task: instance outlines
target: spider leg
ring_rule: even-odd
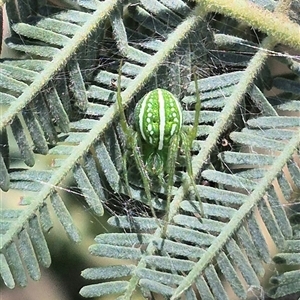
[[[199,88],[196,75],[194,73],[194,80],[196,96],[195,112],[195,116],[193,126],[191,130],[189,136],[190,142],[190,148],[191,148],[193,140],[195,140],[197,136],[197,130],[199,123],[200,114],[201,110],[201,100],[200,95]]]
[[[127,145],[131,145],[131,137],[134,133],[127,123],[122,103],[121,90],[121,76],[122,62],[121,62],[118,74],[117,85],[117,101],[120,119],[120,124],[123,132],[125,136],[126,146],[128,148]],[[132,198],[131,192],[129,184],[127,168],[127,161],[128,149],[127,149],[126,149],[122,158],[123,176],[124,176],[125,184],[129,197]]]
[[[193,140],[195,140],[197,136],[197,128],[198,128],[201,109],[201,102],[198,84],[196,75],[194,74],[195,91],[196,95],[195,114],[195,116],[193,126],[187,133],[183,131],[182,132],[182,143],[184,148],[186,159],[186,164],[187,172],[194,189],[196,197],[199,201],[200,209],[201,216],[204,216],[203,205],[201,199],[201,197],[197,188],[196,185],[192,169],[192,160],[190,152],[190,150],[192,146]]]
[[[154,218],[155,218],[158,225],[160,228],[161,225],[158,221],[152,202],[151,190],[150,183],[150,179],[143,160],[142,158],[142,154],[140,150],[138,141],[140,140],[136,132],[135,131],[135,136],[136,136],[133,140],[132,148],[132,152],[139,172],[142,178],[143,185],[146,195],[147,201],[149,205],[152,214]]]
[[[121,89],[121,84],[122,66],[122,60],[119,69],[117,83],[117,101],[120,118],[120,124],[123,132],[124,132],[126,139],[128,139],[133,130],[131,129],[126,120],[126,118],[122,102]]]
[[[129,183],[127,167],[127,157],[129,154],[129,149],[126,149],[122,157],[122,167],[123,175],[122,173],[125,182],[125,186],[127,191],[128,196],[132,199],[132,195]],[[127,145],[127,142],[126,143]]]
[[[191,143],[190,138],[185,132],[182,132],[182,146],[183,144],[186,159],[186,163],[187,173],[189,177],[191,183],[194,189],[195,195],[199,202],[200,210],[200,215],[203,216],[204,216],[203,204],[202,205],[201,197],[196,185],[193,173],[192,166],[192,159],[190,151],[191,147],[190,146]]]
[[[170,144],[168,150],[167,162],[166,166],[165,171],[168,175],[168,178],[166,183],[167,192],[166,213],[167,218],[166,218],[162,232],[162,237],[166,237],[167,226],[169,223],[169,211],[172,194],[172,190],[174,185],[174,180],[176,165],[176,161],[177,161],[180,138],[180,136],[179,135],[175,135],[170,139]]]
[[[147,201],[149,204],[150,209],[153,216],[158,221],[152,202],[150,183],[150,179],[146,170],[146,169],[139,146],[139,138],[137,133],[129,127],[128,128],[126,139],[126,145],[127,149],[126,149],[122,159],[123,163],[123,173],[126,189],[129,197],[132,198],[132,195],[128,177],[127,156],[132,152],[137,167],[140,174],[142,178],[143,185],[146,195]]]

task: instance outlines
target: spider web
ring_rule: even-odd
[[[210,50],[208,54],[210,55],[209,62],[206,62],[204,66],[199,66],[193,70],[187,69],[184,63],[186,56],[181,54],[179,50],[174,56],[177,59],[168,59],[162,66],[162,68],[171,69],[170,67],[175,65],[180,68],[186,77],[186,83],[191,82],[192,73],[195,72],[199,78],[206,77],[210,75],[215,75],[229,71],[230,67],[226,66],[219,57],[215,55],[214,50]],[[111,191],[107,190],[111,197],[110,205],[104,204],[111,215],[127,215],[129,219],[133,216],[149,216],[150,212],[148,207],[141,204],[137,206],[135,202],[123,195],[112,193]],[[72,205],[78,203],[79,207],[84,207],[84,213],[88,212],[92,219],[91,220],[95,225],[95,227],[109,233],[111,229],[107,227],[106,222],[94,216],[86,206],[81,198],[83,195],[76,187],[72,188],[72,183],[66,183],[66,186],[57,186],[56,189],[69,194],[72,198]],[[84,72],[96,72],[100,69],[111,70],[117,71],[120,61],[115,56],[115,49],[112,44],[109,49],[112,54],[111,56],[103,57],[96,65],[93,69],[84,69]],[[165,81],[160,81],[159,85],[176,91],[176,83],[172,86],[169,86],[170,79],[166,79]],[[226,135],[220,141],[221,146],[224,148],[233,146]],[[17,155],[15,156],[12,154],[11,158],[13,159],[12,166],[13,168],[22,167],[23,165],[19,163],[20,161]],[[277,52],[269,51],[269,55],[298,58],[295,56],[291,56],[288,54],[278,54]],[[66,74],[60,73],[56,78],[56,80],[63,80]],[[245,108],[241,106],[241,117],[245,117]],[[254,53],[249,49],[249,53],[245,52],[240,52],[240,54],[246,55]],[[256,51],[260,47],[246,45],[247,47],[252,48]],[[7,202],[5,198],[9,199],[10,198],[9,194],[5,194],[3,202]],[[228,172],[232,172],[231,168],[224,165]],[[235,124],[237,130],[241,128],[239,124]],[[10,146],[13,154],[15,147]],[[177,91],[180,94],[185,92],[183,88],[183,91]],[[235,70],[238,68],[233,66],[231,70]],[[109,40],[106,46],[109,47]],[[195,43],[194,48],[198,47]],[[246,113],[251,114],[250,110]],[[46,164],[50,165],[49,160]],[[44,157],[40,156],[42,161]],[[158,83],[154,81],[154,85]],[[36,168],[40,168],[37,164]],[[255,149],[251,149],[250,150],[255,151]],[[204,184],[210,184],[209,182]],[[245,122],[244,118],[242,121]]]
[[[187,84],[181,83],[181,88],[183,85],[183,91],[177,89],[179,82],[175,82],[170,85],[170,79],[160,80],[159,85],[155,79],[152,88],[158,87],[164,87],[178,92],[180,98],[184,94],[188,84],[192,79],[194,72],[199,79],[211,76],[242,69],[240,66],[229,66],[223,62],[220,58],[222,51],[210,50],[205,50],[204,56],[208,56],[208,59],[200,62],[196,67],[192,69],[185,64],[186,54],[181,54],[179,48],[166,62],[161,65],[162,69],[167,69],[171,77],[172,67],[179,68],[183,74]],[[80,70],[87,73],[97,73],[100,69],[117,72],[121,61],[117,53],[118,51],[114,44],[113,40],[106,39],[108,41],[100,46],[98,55],[102,58],[95,62],[95,67]],[[149,215],[149,210],[146,206],[136,207],[130,198],[115,194],[107,190],[111,195],[115,207],[119,206],[124,208],[124,212],[129,216],[136,215]],[[16,168],[24,166],[21,159],[19,157],[16,144],[10,145],[11,157],[10,155],[12,168]],[[262,49],[258,46],[245,44],[241,39],[240,44],[244,49],[237,53],[250,57],[255,51]],[[267,50],[264,50],[268,52],[269,56],[299,59],[299,56]],[[231,147],[231,143],[226,134],[219,142],[221,149],[227,149]],[[56,187],[66,192],[78,196],[82,196],[82,193],[75,188],[73,189],[66,185],[66,187]],[[249,110],[245,112],[245,107],[241,107],[241,116],[245,124],[244,116],[253,113]],[[56,77],[56,81],[65,80],[67,73],[61,72]],[[190,49],[197,49],[200,43],[190,44]],[[116,214],[117,208],[113,209],[107,208],[112,214]],[[203,45],[202,50],[207,48],[205,46],[206,41],[202,40]],[[242,127],[236,123],[236,130]],[[232,172],[231,168],[225,167],[228,171]],[[143,41],[148,44],[148,38]],[[115,82],[111,82],[111,85],[114,86]],[[224,49],[224,53],[229,51]],[[102,51],[106,55],[101,55]],[[47,93],[47,88],[43,91]],[[143,43],[139,40],[138,44]],[[193,56],[193,50],[190,55]],[[157,31],[157,35],[161,34]],[[248,48],[250,51],[244,50]],[[41,156],[41,160],[45,159]],[[9,140],[14,142],[14,139]],[[204,184],[210,184],[205,182]]]

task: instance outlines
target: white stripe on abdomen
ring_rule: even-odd
[[[166,121],[165,114],[165,105],[164,100],[161,89],[158,89],[158,95],[159,113],[159,139],[158,150],[162,150],[164,145],[164,137]]]

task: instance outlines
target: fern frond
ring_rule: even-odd
[[[200,211],[199,202],[182,201],[186,192],[183,185],[178,189],[172,202],[168,220],[172,220],[167,229],[167,240],[160,239],[160,230],[153,222],[151,227],[146,218],[114,217],[108,222],[124,230],[137,230],[135,243],[124,246],[120,241],[126,238],[128,233],[112,241],[100,236],[96,238],[97,244],[90,248],[91,254],[106,257],[113,257],[117,259],[137,260],[136,267],[130,265],[131,278],[123,280],[119,290],[109,289],[102,289],[102,285],[109,286],[108,282],[84,287],[81,291],[81,296],[92,297],[113,293],[121,294],[121,299],[129,299],[139,286],[145,297],[153,292],[175,299],[183,295],[189,299],[195,299],[195,289],[202,299],[228,299],[223,280],[227,281],[239,299],[245,299],[250,286],[260,287],[259,277],[264,274],[263,263],[270,263],[271,257],[259,221],[259,214],[279,250],[283,248],[286,240],[292,236],[291,226],[275,192],[273,183],[278,177],[282,178],[284,166],[288,165],[299,145],[299,125],[296,118],[278,116],[269,99],[263,96],[257,86],[253,85],[253,81],[262,68],[267,56],[267,50],[261,49],[256,53],[248,64],[246,70],[239,75],[237,84],[234,89],[228,88],[228,98],[224,98],[223,89],[226,95],[226,85],[220,77],[222,91],[218,89],[218,78],[209,78],[213,84],[210,88],[212,102],[203,90],[204,80],[200,80],[199,84],[203,107],[201,118],[206,127],[198,131],[209,136],[201,144],[199,154],[193,158],[194,175],[202,168],[235,112],[244,100],[244,96],[247,92],[266,117],[247,121],[245,130],[240,133],[234,131],[230,136],[231,140],[242,149],[250,146],[269,150],[267,155],[254,153],[229,151],[220,154],[219,158],[231,174],[209,170],[202,171],[201,176],[217,187],[198,186],[199,192],[207,202],[203,204],[206,217],[199,220]],[[289,133],[279,141],[274,137],[263,138],[260,133],[273,127],[286,128]],[[113,274],[111,269],[106,269],[108,276],[104,278],[109,280],[111,276],[118,280],[122,280],[122,275]],[[262,45],[271,50],[275,44],[272,39],[266,38]],[[205,108],[215,108],[214,99],[222,112],[206,112]],[[188,125],[193,118],[188,111],[184,119]],[[155,230],[150,240],[144,241],[144,235]],[[298,174],[298,168],[293,161],[294,174]],[[191,83],[189,92],[196,92]],[[206,126],[210,122],[215,123],[212,128]],[[240,174],[235,168],[244,168]],[[102,272],[102,267],[93,272]],[[83,276],[90,277],[84,271]],[[190,102],[189,98],[182,101]],[[216,101],[222,96],[222,101]]]
[[[186,106],[184,112],[184,126],[190,126],[194,121],[195,85],[189,78],[193,72],[202,73],[201,67],[213,67],[218,74],[197,80],[203,105],[196,139],[192,144],[193,174],[208,182],[209,186],[197,185],[204,202],[205,217],[199,219],[199,204],[194,198],[188,178],[182,168],[178,167],[170,211],[165,212],[165,189],[161,186],[153,187],[153,207],[168,215],[167,238],[161,239],[161,230],[153,218],[138,216],[122,216],[110,218],[109,223],[125,233],[99,235],[90,250],[93,255],[127,260],[129,264],[88,269],[83,272],[83,277],[102,282],[82,288],[81,293],[86,298],[118,293],[122,299],[128,299],[140,288],[145,298],[155,293],[174,298],[184,294],[187,299],[196,299],[196,293],[204,299],[229,299],[223,283],[228,283],[240,299],[246,298],[249,286],[260,286],[259,277],[264,274],[263,264],[272,261],[261,227],[265,226],[277,248],[284,252],[286,242],[293,239],[292,227],[275,189],[275,181],[286,200],[291,199],[294,187],[299,187],[299,168],[296,162],[299,149],[299,120],[292,116],[277,116],[277,110],[299,112],[299,91],[296,82],[299,77],[297,62],[292,59],[283,61],[294,73],[294,79],[281,78],[273,79],[265,63],[269,53],[276,55],[274,38],[266,37],[259,46],[227,34],[213,35],[205,18],[205,12],[179,1],[145,1],[124,7],[117,1],[81,1],[82,11],[49,8],[48,13],[30,23],[15,22],[12,30],[22,38],[12,37],[7,42],[11,48],[27,53],[33,59],[3,60],[1,64],[2,73],[0,102],[8,107],[1,119],[1,134],[2,144],[0,160],[1,189],[26,191],[24,206],[17,210],[1,210],[1,238],[0,271],[5,283],[12,288],[16,283],[24,287],[27,283],[26,272],[36,281],[40,276],[39,265],[48,267],[51,261],[44,235],[53,226],[48,210],[52,209],[70,238],[76,242],[80,242],[80,235],[58,191],[67,175],[73,177],[88,205],[95,214],[102,215],[109,204],[109,193],[128,198],[128,190],[124,189],[122,158],[125,151],[124,136],[119,127],[115,82],[117,78],[120,58],[124,60],[121,72],[122,100],[130,118],[135,99],[157,86],[168,88],[178,96]],[[23,160],[28,167],[19,169],[10,166],[8,146],[12,144],[7,129],[11,128]],[[129,173],[131,188],[130,193],[137,202],[147,202],[137,174]],[[37,153],[55,157],[52,168],[46,171],[30,169],[35,163]],[[279,98],[265,97],[262,90],[273,85],[282,90]],[[219,153],[219,143],[225,135],[233,149]],[[247,56],[236,52],[242,43],[247,51]],[[259,111],[248,112],[249,103]],[[288,278],[296,278],[294,273]],[[255,153],[262,150],[267,153]]]
[[[128,291],[134,291],[138,284],[144,291],[157,292],[168,297],[176,295],[173,285],[178,285],[180,290],[182,286],[185,295],[192,291],[190,286],[193,282],[193,289],[200,287],[197,291],[205,299],[210,294],[213,299],[226,299],[227,295],[221,282],[225,278],[240,299],[245,299],[250,286],[260,287],[259,279],[264,273],[263,263],[270,263],[271,257],[259,222],[261,218],[274,242],[279,249],[283,249],[287,240],[292,237],[292,229],[272,184],[276,178],[284,176],[282,170],[286,162],[296,185],[299,177],[299,168],[293,163],[289,162],[299,141],[299,135],[297,130],[291,140],[282,147],[280,156],[265,156],[254,153],[248,155],[248,159],[238,159],[239,153],[231,152],[232,156],[222,155],[223,162],[237,167],[242,163],[243,171],[231,174],[215,171],[202,171],[202,176],[210,182],[216,183],[218,187],[199,186],[199,191],[207,203],[203,204],[206,217],[200,221],[198,217],[200,209],[197,201],[182,201],[181,210],[173,219],[173,225],[168,226],[168,240],[160,239],[155,221],[149,222],[144,218],[113,217],[108,223],[126,230],[136,228],[138,232],[134,235],[128,233],[118,234],[101,235],[96,238],[97,244],[90,248],[91,254],[104,257],[110,257],[118,259],[137,260],[137,266],[130,265],[131,279],[127,281],[122,280],[122,288],[115,290],[102,290],[102,285],[108,286],[108,282],[84,287],[81,291],[82,296],[89,297],[103,295],[104,291],[111,293],[121,293],[125,298],[130,296]],[[119,275],[112,272],[110,268],[105,268],[106,276],[98,279],[121,279],[123,272]],[[84,271],[83,276],[90,279],[90,272],[105,274],[101,268]],[[253,169],[255,163],[259,165],[261,169]],[[293,286],[297,288],[297,280],[292,282]],[[279,151],[275,141],[273,149]],[[235,189],[233,193],[229,188]],[[155,234],[149,235],[153,230]],[[182,276],[188,272],[188,276]]]
[[[296,212],[295,214],[291,216],[291,222],[293,226],[293,233],[294,231],[293,239],[287,240],[283,249],[278,253],[274,256],[273,261],[278,265],[285,265],[293,269],[280,274],[275,275],[270,278],[271,288],[267,292],[270,297],[276,298],[281,297],[288,294],[296,294],[300,292],[299,283],[299,272],[298,267],[300,262],[299,259],[300,244],[299,233],[299,223],[297,220],[298,216]]]
[[[48,149],[47,142],[54,145],[60,140],[59,132],[67,132],[73,128],[84,132],[71,132],[64,143],[60,143],[49,151],[49,155],[62,155],[65,159],[59,162],[51,172],[25,170],[19,171],[9,170],[9,161],[1,160],[3,169],[1,181],[3,190],[14,189],[31,192],[30,199],[26,199],[28,205],[21,210],[12,223],[8,223],[1,240],[1,251],[11,267],[11,273],[4,272],[5,279],[10,287],[15,286],[11,279],[12,277],[18,285],[26,285],[26,268],[34,279],[38,279],[38,265],[33,264],[35,272],[28,268],[28,264],[22,265],[23,256],[29,253],[32,261],[36,260],[37,250],[32,251],[33,241],[29,239],[26,254],[22,253],[20,246],[13,241],[22,231],[26,232],[28,223],[32,216],[37,216],[37,231],[44,223],[47,231],[52,227],[46,202],[48,197],[56,215],[71,239],[78,242],[80,238],[77,230],[74,226],[71,217],[62,200],[55,190],[71,170],[94,212],[98,214],[103,214],[102,202],[104,197],[97,168],[90,151],[94,149],[107,181],[114,190],[120,192],[120,182],[114,161],[109,160],[110,155],[100,137],[104,137],[106,131],[116,115],[116,108],[91,103],[87,105],[87,97],[110,99],[109,105],[116,100],[111,89],[100,88],[104,93],[100,95],[98,86],[96,96],[91,85],[90,94],[86,91],[84,80],[91,78],[90,74],[83,76],[81,69],[88,70],[87,65],[81,65],[84,46],[89,50],[89,60],[95,55],[99,40],[104,37],[102,24],[105,22],[107,14],[111,15],[113,29],[117,34],[119,48],[124,55],[138,62],[148,62],[150,55],[129,45],[122,46],[127,39],[119,33],[118,25],[124,28],[122,17],[118,10],[112,12],[117,2],[106,1],[90,8],[96,11],[89,13],[81,13],[78,22],[81,26],[73,26],[73,13],[59,12],[37,20],[31,24],[18,23],[13,26],[13,31],[22,36],[22,40],[12,38],[6,42],[13,49],[38,57],[38,59],[13,61],[7,59],[2,62],[4,73],[2,83],[3,103],[8,105],[8,109],[1,117],[1,131],[6,138],[7,126],[11,127],[25,163],[29,166],[34,166],[35,156],[31,143],[39,153],[46,153]],[[138,68],[139,74],[135,80],[131,81],[123,97],[125,103],[129,101],[145,81],[160,65],[166,57],[166,53],[170,52],[197,22],[197,17],[191,16],[166,42],[164,48],[158,52],[142,70]],[[70,102],[70,92],[74,97],[74,106],[86,112],[86,116],[101,118],[101,120],[86,120],[70,123],[69,117],[71,113]],[[59,73],[66,64],[68,80],[56,80],[55,75]],[[28,136],[27,129],[18,117],[22,112],[25,117],[31,137]],[[80,160],[86,155],[86,167],[94,167],[88,170],[82,168]],[[10,260],[20,250],[22,259]],[[99,74],[91,79],[101,83],[102,78]],[[88,182],[93,189],[86,190]],[[6,147],[11,143],[7,140]],[[88,68],[94,67],[89,63]],[[95,36],[97,43],[95,48]],[[119,158],[121,156],[114,151]]]

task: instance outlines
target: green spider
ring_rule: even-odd
[[[183,110],[179,101],[173,94],[164,89],[158,88],[147,93],[138,103],[134,112],[134,120],[135,130],[129,126],[126,120],[122,104],[121,91],[121,71],[120,69],[117,85],[117,100],[120,117],[120,124],[126,138],[127,148],[132,151],[136,164],[142,178],[144,188],[149,205],[153,216],[157,219],[152,203],[151,188],[151,179],[157,179],[166,186],[167,194],[166,212],[168,213],[170,203],[172,195],[172,190],[174,183],[175,167],[178,156],[179,148],[182,147],[185,153],[187,173],[194,188],[196,196],[200,202],[201,212],[203,216],[203,211],[200,197],[193,176],[190,150],[193,141],[196,137],[198,123],[201,105],[198,89],[197,80],[195,80],[196,91],[197,100],[195,109],[196,111],[193,127],[186,130],[183,127]],[[126,185],[129,191],[129,184],[127,170],[126,154],[123,164]],[[166,181],[163,179],[167,177]]]

